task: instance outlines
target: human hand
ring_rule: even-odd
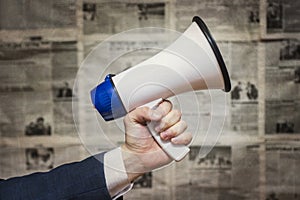
[[[178,110],[172,109],[172,103],[164,99],[156,109],[152,110],[147,107],[138,108],[127,114],[124,120],[126,136],[126,142],[122,147],[122,151],[125,167],[130,181],[134,180],[135,178],[144,173],[163,166],[171,162],[172,160],[155,141],[148,129],[147,123],[151,121],[155,123],[156,131],[160,136],[162,140],[169,141],[175,144],[179,144],[188,145],[192,139],[192,134],[185,131],[187,127],[186,123],[181,118],[181,114]]]

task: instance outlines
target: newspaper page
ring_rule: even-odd
[[[270,199],[299,199],[299,185],[300,187],[299,178],[299,173],[296,172],[299,171],[299,157],[300,159],[299,150],[299,145],[290,143],[286,143],[282,142],[283,143],[271,143],[266,145],[266,197]]]
[[[299,134],[300,130],[299,123],[300,118],[299,114],[300,106],[299,101],[287,100],[271,100],[266,102],[266,134],[289,134],[287,135]]]
[[[1,80],[1,112],[5,114],[6,117],[1,121],[1,135],[4,136],[44,135],[51,135],[51,125],[53,125],[52,116],[52,107],[49,101],[51,98],[50,88],[51,80],[51,58],[50,53],[51,47],[51,43],[39,40],[32,39],[21,42],[2,42],[0,47],[1,49],[1,59],[0,63],[1,67]],[[34,131],[32,126],[35,126]]]
[[[231,199],[242,199],[246,197],[254,199],[258,199],[259,176],[259,158],[258,145],[251,145],[242,147],[240,146],[222,146],[218,145],[205,157],[200,158],[198,153],[201,146],[192,146],[188,156],[185,160],[176,165],[176,174],[175,178],[176,182],[176,199],[181,199],[187,196],[191,199],[222,199],[226,198]],[[231,190],[227,190],[226,187],[231,187]]]
[[[164,199],[168,200],[175,199],[173,191],[174,189],[173,183],[174,179],[173,179],[176,172],[174,169],[174,166],[175,162],[168,167],[170,168],[165,168],[151,172],[145,174],[137,179],[132,190],[124,196],[124,199],[136,199],[134,200],[141,199],[154,200],[159,199],[163,200]]]
[[[78,161],[96,152],[103,152],[125,143],[122,119],[106,123],[91,104],[90,99],[84,98],[83,107],[83,115],[77,115],[78,133],[73,122],[72,102],[81,102],[80,92],[72,90],[80,61],[90,53],[98,44],[114,34],[134,28],[151,27],[171,28],[182,32],[189,26],[194,15],[202,17],[214,36],[223,56],[231,78],[232,90],[227,96],[226,120],[221,135],[216,142],[216,146],[205,156],[199,157],[199,149],[207,147],[201,140],[195,140],[191,143],[189,155],[179,163],[173,163],[165,168],[148,173],[138,179],[133,189],[125,195],[124,199],[172,200],[177,199],[206,200],[235,199],[286,200],[299,199],[299,177],[300,90],[300,61],[299,50],[300,42],[299,1],[291,0],[148,0],[142,2],[137,0],[113,1],[91,0],[78,1],[72,0],[29,1],[1,0],[0,5],[0,123],[0,178],[20,176],[39,171],[47,171],[65,163]],[[156,54],[159,50],[150,48],[162,43],[166,46],[175,38],[165,38],[158,40],[163,32],[154,32],[149,39],[136,34],[123,40],[111,41],[106,47],[106,55],[99,55],[104,62],[110,62],[110,67],[99,65],[99,70],[103,70],[103,75],[96,74],[98,83],[78,85],[87,97],[92,88],[102,81],[106,74],[112,73],[117,74]],[[200,135],[207,132],[212,115],[210,108],[210,97],[207,91],[197,91],[196,96],[197,102],[201,104],[199,113],[195,108],[195,101],[187,95],[183,97],[187,106],[182,109],[182,119],[188,123],[190,132]],[[258,120],[262,115],[264,119],[263,134],[259,135]],[[112,61],[108,57],[126,51],[130,52]],[[177,99],[173,97],[174,108],[181,108]],[[83,134],[85,140],[78,141],[78,134]],[[82,79],[80,83],[89,83],[88,79]],[[139,51],[133,51],[140,47],[144,48]],[[105,134],[101,134],[100,127]],[[222,136],[229,136],[225,140]],[[260,51],[263,45],[264,52]]]
[[[75,94],[73,94],[73,87],[76,74],[78,70],[77,59],[77,41],[70,41],[68,42],[53,42],[52,45],[52,83],[53,109],[54,128],[53,130],[55,134],[62,135],[77,136],[77,134],[74,123],[73,119],[72,108],[72,100],[77,102],[77,98]]]
[[[81,152],[84,151],[82,145],[67,146],[56,146],[58,145],[51,146],[51,144],[40,144],[40,145],[24,147],[25,148],[11,147],[0,147],[1,161],[0,160],[1,166],[0,170],[1,178],[6,178],[25,175],[38,171],[48,171],[58,166],[71,162],[78,161],[82,159]]]
[[[9,1],[0,1],[0,11],[1,15],[0,24],[0,30],[11,30],[42,29],[49,28],[47,29],[56,28],[61,28],[76,27],[76,0],[68,0],[62,1],[58,0],[40,1],[25,1],[11,0]]]
[[[176,196],[180,199],[188,195],[192,199],[199,199],[199,197],[206,199],[221,199],[225,198],[232,199],[241,199],[245,198],[254,199],[260,199],[260,184],[261,176],[265,175],[260,173],[261,164],[260,155],[261,153],[259,144],[241,145],[240,144],[235,146],[223,146],[217,145],[206,157],[202,158],[197,157],[200,146],[191,146],[191,150],[187,159],[188,159],[189,164],[182,162],[177,165],[181,166],[178,170],[176,178],[177,187],[176,188]],[[232,188],[230,190],[226,189],[228,187]],[[187,170],[190,171],[186,173]]]
[[[2,120],[1,133],[4,136],[21,136],[52,135],[54,132],[58,134],[67,133],[74,135],[74,129],[72,113],[72,86],[78,69],[77,62],[77,58],[76,43],[56,43],[48,41],[44,41],[40,38],[31,38],[29,41],[17,42],[1,43],[2,57],[0,62],[2,71],[1,76],[1,96],[3,97],[1,103],[1,111],[6,117]]]
[[[190,146],[191,150],[186,158],[180,162],[174,163],[167,168],[157,171],[152,172],[151,176],[147,174],[142,179],[144,181],[144,187],[140,186],[140,181],[138,181],[138,186],[134,188],[132,192],[126,194],[124,199],[139,199],[143,198],[150,199],[181,199],[187,197],[192,200],[205,199],[241,199],[245,198],[254,199],[259,199],[260,169],[259,151],[260,147],[257,143],[252,145],[240,146],[225,146],[217,145],[206,157],[198,157],[201,146]],[[148,188],[147,180],[149,180],[152,176],[152,189]],[[228,187],[232,188],[229,191]]]
[[[241,134],[245,134],[256,135],[258,128],[258,99],[259,95],[258,80],[258,63],[257,58],[258,54],[258,50],[257,42],[245,43],[247,42],[242,42],[238,43],[232,43],[230,49],[231,47],[231,59],[229,64],[232,83],[231,98],[231,130],[232,130]]]
[[[290,135],[299,133],[300,132],[298,123],[300,119],[299,110],[299,102],[300,98],[299,93],[299,73],[300,59],[298,49],[300,45],[298,39],[280,39],[282,40],[273,41],[266,44],[266,94],[266,112],[265,116],[266,120],[266,134],[286,134]]]
[[[27,38],[34,37],[38,38],[41,37],[47,40],[56,41],[64,41],[78,38],[79,31],[77,29],[77,25],[78,5],[76,0],[68,0],[64,1],[56,0],[50,0],[46,2],[36,1],[38,0],[27,1],[10,0],[12,1],[2,0],[0,3],[0,11],[1,15],[0,24],[0,35],[1,41],[21,41]]]
[[[177,0],[175,4],[176,29],[182,32],[185,30],[188,24],[191,24],[192,16],[196,15],[201,17],[205,22],[217,40],[225,40],[229,41],[236,40],[246,40],[258,38],[259,32],[259,24],[260,20],[259,13],[259,0],[214,0],[196,1],[198,0],[183,1]]]
[[[211,151],[210,151],[206,157],[195,156],[195,152],[199,151],[199,147],[196,146],[191,148],[191,151],[189,155],[190,166],[189,179],[188,187],[187,187],[190,191],[192,196],[196,199],[200,197],[207,199],[212,199],[219,198],[220,193],[216,190],[212,193],[209,192],[209,190],[215,188],[217,185],[219,189],[220,188],[225,187],[228,182],[231,182],[232,156],[231,146],[217,146]],[[180,184],[179,186],[176,188],[180,188]],[[185,187],[181,188],[184,189]]]
[[[260,170],[262,163],[260,157],[262,153],[260,149],[261,145],[257,143],[253,143],[251,144],[242,145],[238,144],[232,148],[233,155],[232,179],[232,187],[237,189],[237,193],[247,199],[260,199],[261,185],[260,180],[263,175]],[[240,199],[242,198],[237,198]]]

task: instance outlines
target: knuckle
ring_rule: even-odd
[[[162,109],[164,112],[165,113],[171,112],[170,111],[172,108],[172,104],[169,100],[165,100],[161,105],[162,105]]]
[[[189,139],[185,139],[184,142],[186,145],[189,144],[190,140]]]
[[[140,115],[145,116],[149,116],[150,112],[150,108],[148,107],[142,107],[138,108],[138,113],[139,111]]]
[[[185,140],[185,143],[188,144],[192,141],[192,137],[193,137],[191,133],[189,131],[189,134],[188,132]]]
[[[185,130],[187,129],[187,123],[185,121],[181,120],[181,123],[180,121],[182,129]]]
[[[167,104],[166,105],[172,106],[172,102],[170,100],[164,99],[163,102]]]
[[[140,107],[142,108],[138,108],[140,109],[142,113],[148,113],[150,109],[149,107]]]
[[[168,132],[168,136],[170,137],[174,137],[178,134],[177,133],[175,130],[171,129],[170,129],[166,132]]]
[[[182,114],[179,110],[175,109],[173,111],[174,115],[180,118],[181,118]]]
[[[160,124],[160,128],[163,130],[167,128],[169,126],[169,122],[165,120],[162,120]]]

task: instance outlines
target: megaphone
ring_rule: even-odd
[[[168,47],[152,57],[116,75],[108,74],[103,82],[91,90],[91,99],[94,106],[101,115],[106,121],[113,120],[124,116],[129,112],[136,108],[159,99],[165,99],[175,95],[195,90],[216,89],[221,89],[225,92],[229,92],[231,88],[230,79],[224,61],[217,45],[206,25],[200,17],[196,16],[192,19],[192,23],[181,36]],[[158,134],[154,132],[153,127],[148,124],[149,129],[155,139],[166,153],[175,160],[180,160],[189,152],[189,148],[185,146],[172,144],[171,142],[162,141]]]

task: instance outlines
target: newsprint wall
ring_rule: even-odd
[[[251,200],[293,200],[300,199],[300,37],[300,1],[296,0],[121,0],[58,0],[38,1],[0,0],[0,174],[0,178],[7,178],[52,169],[64,163],[81,160],[89,155],[78,135],[78,131],[90,130],[82,134],[92,138],[98,127],[89,126],[90,118],[95,116],[95,112],[77,116],[77,128],[73,121],[72,102],[82,101],[72,89],[80,64],[93,48],[111,35],[134,28],[153,27],[168,28],[182,32],[189,26],[194,15],[200,15],[209,27],[221,51],[229,71],[232,82],[232,91],[226,95],[226,119],[222,133],[215,146],[205,157],[199,156],[199,150],[206,147],[196,139],[192,144],[190,154],[181,163],[174,163],[166,168],[146,174],[138,180],[132,191],[125,195],[124,199],[163,200],[187,199],[224,200],[246,199]],[[202,111],[195,113],[193,102],[188,102],[189,106],[183,112],[183,117],[187,122],[191,131],[198,130],[200,135],[207,130],[207,123],[211,117],[208,103],[210,99],[207,92],[201,91],[196,93]],[[157,52],[150,49],[142,51],[134,52],[121,57],[111,64],[112,73],[116,73],[131,67]],[[144,41],[142,37],[134,37],[108,42],[107,55],[126,49],[134,49],[137,45],[154,44],[163,41]],[[124,141],[124,135],[115,126],[102,122],[103,128],[115,145],[108,145],[99,141],[94,144],[98,152],[108,150]],[[196,129],[195,116],[200,116],[200,128]],[[92,88],[81,88],[79,83],[79,88],[88,91]]]

